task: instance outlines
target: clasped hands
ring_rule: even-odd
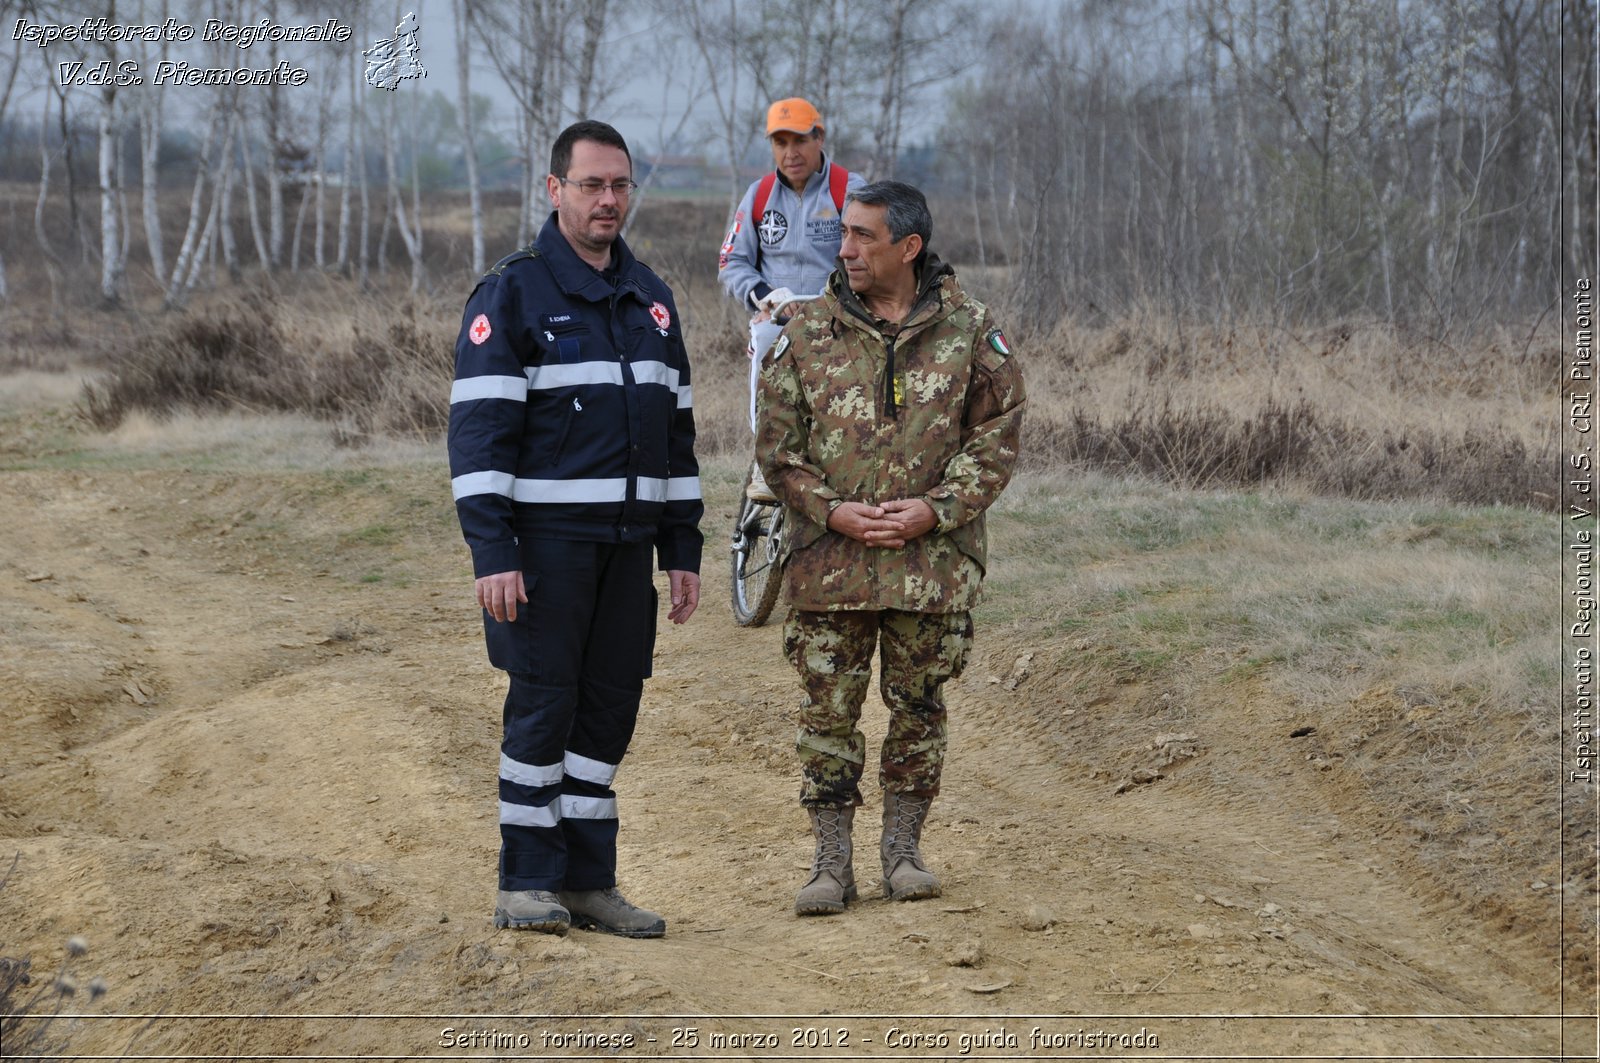
[[[868,545],[902,549],[909,541],[935,529],[938,519],[930,505],[921,498],[892,500],[879,505],[845,501],[830,512],[827,522],[828,528]]]

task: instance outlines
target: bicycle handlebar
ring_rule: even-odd
[[[787,324],[788,317],[783,316],[785,311],[795,304],[819,300],[822,296],[822,292],[810,295],[797,295],[771,308],[769,312],[769,319],[778,324]]]

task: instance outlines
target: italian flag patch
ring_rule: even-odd
[[[1000,328],[992,328],[987,335],[987,340],[991,347],[1004,358],[1012,354]]]

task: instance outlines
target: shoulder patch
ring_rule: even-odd
[[[774,361],[782,356],[788,348],[790,344],[790,338],[788,334],[784,332],[779,338],[772,351],[771,357]]]
[[[987,334],[986,339],[991,348],[1003,358],[1008,356],[1012,353],[1000,328],[996,327],[990,329]]]

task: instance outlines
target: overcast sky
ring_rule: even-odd
[[[631,60],[614,64],[618,70],[638,70],[640,76],[624,81],[619,92],[595,115],[616,125],[641,152],[658,148],[664,122],[674,126],[686,105],[685,85],[667,86],[663,74],[669,63],[650,60],[651,44],[659,29],[655,15],[642,4],[628,4],[608,28],[607,47],[612,55]],[[18,39],[19,17],[11,16],[0,29],[0,87],[17,66],[16,86],[7,116],[28,122],[37,121],[51,82],[62,78],[61,64],[83,57],[80,46],[59,41],[40,46],[37,40]],[[455,30],[450,0],[413,0],[400,10],[416,12],[420,25],[417,42],[427,78],[400,83],[397,93],[441,93],[454,104],[458,97]],[[492,100],[494,125],[509,134],[515,106],[493,63],[476,48],[471,90]],[[201,113],[219,91],[246,93],[265,91],[251,86],[221,88],[171,84],[164,88],[163,107],[179,123]],[[206,5],[193,5],[202,11],[184,24],[197,27],[196,42],[174,46],[173,57],[204,66],[197,37],[210,13]],[[278,56],[292,64],[306,63],[331,45],[311,42],[278,44]],[[227,65],[245,68],[270,67],[264,44],[231,53]],[[69,103],[86,113],[97,104],[100,90],[93,85],[69,86]],[[104,12],[104,4],[80,4],[64,25]],[[391,34],[385,29],[370,25],[361,31],[360,48]],[[318,90],[315,82],[285,88],[291,94],[305,93],[308,106]],[[305,25],[315,20],[299,15],[283,17],[283,25]],[[130,4],[117,7],[122,21],[135,22]],[[118,56],[132,56],[134,46],[121,44]],[[143,65],[139,74],[151,80],[150,64]],[[37,32],[40,20],[28,19]]]
[[[664,123],[669,132],[686,104],[684,86],[664,87],[662,71],[666,64],[664,55],[660,61],[617,65],[638,71],[638,76],[624,81],[618,94],[595,116],[616,126],[634,149],[643,152],[656,150]],[[422,28],[418,36],[424,63],[429,71],[424,90],[444,92],[453,102],[457,97],[456,43],[451,0],[418,0],[405,8],[416,12]],[[652,39],[660,35],[659,19],[642,4],[627,4],[623,15],[609,20],[605,45],[614,53],[629,55],[638,48],[648,57]],[[496,123],[511,121],[514,104],[492,62],[474,47],[478,61],[471,73],[473,94],[489,97],[493,102]]]

